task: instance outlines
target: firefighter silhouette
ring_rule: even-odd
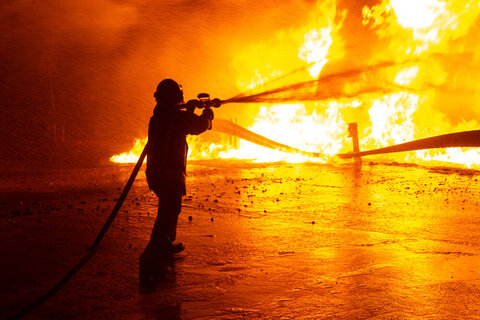
[[[185,246],[181,243],[175,243],[178,217],[181,211],[182,198],[186,193],[185,178],[188,147],[185,137],[189,134],[197,135],[211,128],[211,123],[214,116],[212,109],[205,108],[200,116],[194,113],[194,109],[181,110],[177,104],[184,102],[182,87],[172,79],[165,79],[159,83],[154,94],[157,103],[149,123],[148,140],[151,145],[147,154],[147,162],[146,175],[149,188],[158,196],[158,212],[149,242],[139,260],[139,280],[141,288],[155,285],[157,278],[170,271],[173,255],[183,250]]]

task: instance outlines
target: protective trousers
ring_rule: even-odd
[[[182,198],[185,192],[185,185],[181,182],[168,182],[152,189],[158,197],[158,212],[154,226],[150,237],[150,241],[145,250],[145,253],[150,254],[159,255],[168,254],[172,244],[176,238],[176,233],[178,218],[181,211]]]

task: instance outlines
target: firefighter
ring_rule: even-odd
[[[175,242],[178,217],[181,211],[182,198],[186,193],[185,179],[186,175],[186,163],[188,148],[185,135],[190,134],[197,135],[211,128],[211,123],[214,117],[213,111],[206,107],[200,116],[194,113],[195,106],[184,111],[177,106],[184,101],[182,87],[172,79],[165,79],[159,83],[154,94],[156,105],[149,123],[148,138],[150,145],[147,155],[147,163],[146,174],[148,186],[158,196],[158,214],[150,237],[150,241],[141,255],[139,269],[140,283],[152,280],[153,272],[168,270],[172,255],[184,250],[184,244]]]

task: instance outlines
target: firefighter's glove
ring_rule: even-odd
[[[190,100],[186,103],[186,108],[189,112],[193,113],[196,108],[200,108],[202,107],[202,103],[198,100],[194,99]]]
[[[214,119],[214,115],[213,111],[209,108],[205,108],[202,113],[202,116],[210,120],[213,120]]]

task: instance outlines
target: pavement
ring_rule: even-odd
[[[155,292],[143,295],[138,289],[138,257],[147,243],[156,215],[156,197],[148,188],[142,170],[124,205],[96,254],[86,266],[54,296],[29,315],[29,319],[480,319],[480,258],[479,171],[447,167],[431,167],[408,164],[364,162],[361,167],[350,164],[295,164],[279,163],[259,164],[240,161],[211,161],[189,163],[187,194],[180,217],[177,238],[187,246],[175,262],[174,276],[159,285]],[[93,169],[48,170],[31,172],[21,171],[0,173],[0,319],[8,318],[34,301],[65,275],[86,252],[108,216],[134,165],[112,165]]]

